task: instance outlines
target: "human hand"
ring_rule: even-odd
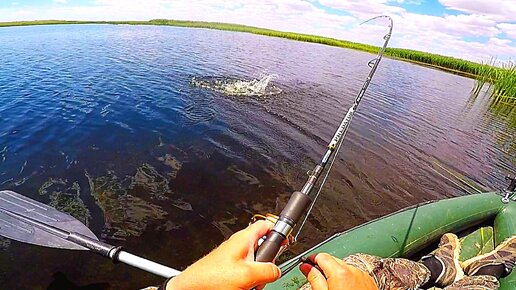
[[[185,289],[192,290],[218,289],[239,290],[246,290],[255,287],[260,290],[267,283],[277,280],[281,274],[280,269],[273,263],[254,262],[254,254],[257,248],[258,240],[269,232],[274,225],[270,222],[262,220],[258,221],[244,229],[234,234],[227,240],[209,254],[190,266],[178,276],[169,281],[166,287],[167,290],[181,290]]]
[[[307,278],[313,290],[378,290],[372,277],[360,270],[343,262],[342,260],[325,253],[321,253],[310,256],[309,259],[321,269],[322,273],[314,266],[307,263],[300,264],[300,270]]]

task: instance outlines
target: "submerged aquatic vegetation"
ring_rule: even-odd
[[[128,191],[128,184],[132,184],[132,178],[126,177],[120,179],[112,172],[108,172],[106,176],[93,177],[87,172],[84,173],[89,183],[91,193],[97,204],[103,212],[105,221],[104,229],[102,235],[104,238],[119,239],[123,240],[130,236],[140,236],[146,228],[149,222],[159,220],[163,220],[167,214],[161,207],[143,199],[130,194]]]
[[[11,244],[11,240],[7,238],[1,237],[0,238],[0,251],[7,250],[10,246]]]
[[[161,223],[169,213],[169,205],[184,211],[192,211],[192,205],[180,198],[172,191],[170,182],[175,179],[182,164],[177,158],[169,154],[163,156],[156,159],[166,166],[164,170],[159,170],[150,164],[146,163],[141,164],[135,171],[134,175],[117,175],[113,170],[108,170],[106,174],[99,176],[94,176],[85,170],[85,176],[88,180],[90,192],[96,203],[103,213],[105,223],[102,235],[106,238],[123,240],[131,236],[139,236],[152,224]],[[178,225],[170,225],[165,228],[176,229]]]
[[[88,225],[91,218],[90,212],[80,197],[80,193],[81,189],[78,182],[73,182],[70,186],[68,180],[49,178],[39,189],[38,191],[40,195],[48,195],[50,201],[49,205],[61,211],[68,213],[79,220],[86,225]]]

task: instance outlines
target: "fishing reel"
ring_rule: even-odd
[[[276,224],[276,223],[279,218],[279,217],[273,214],[269,213],[268,213],[264,215],[260,214],[255,214],[251,219],[251,220],[250,224],[254,223],[257,221],[261,220],[265,220],[274,223],[272,224]],[[281,251],[279,252],[281,253],[288,248],[296,243],[296,238],[291,234],[290,233],[287,237],[287,243],[283,246]],[[265,241],[265,237],[264,237],[259,240],[258,244],[259,246]]]

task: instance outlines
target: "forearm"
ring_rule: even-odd
[[[258,221],[247,228],[236,233],[209,254],[188,267],[179,275],[166,281],[158,290],[193,290],[216,289],[238,290],[259,288],[268,283],[277,280],[281,274],[280,270],[274,263],[262,263],[254,261],[254,253],[256,250],[258,240],[269,232],[274,224],[267,221]]]

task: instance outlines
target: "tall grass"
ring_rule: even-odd
[[[488,86],[487,90],[489,91],[495,78],[496,72],[496,59],[493,58],[487,61],[483,61],[479,67],[476,72],[476,79],[474,87],[472,91],[473,95],[478,96],[482,90],[486,85]]]
[[[511,61],[503,63],[501,66],[497,66],[498,62],[495,58],[488,61],[486,61],[481,64],[476,72],[476,81],[472,92],[476,97],[481,92],[483,88],[487,86],[486,92],[492,97],[494,102],[514,106],[516,106],[516,63]]]
[[[495,80],[493,84],[493,94],[497,100],[498,99],[503,102],[512,104],[516,106],[516,63],[512,62],[507,62],[501,68],[496,70]]]
[[[475,75],[481,65],[481,64],[474,62],[456,58],[452,57],[435,54],[419,51],[407,49],[397,48],[389,48],[386,50],[386,54],[393,57],[415,61],[420,63],[429,64],[435,66],[449,69],[455,71],[462,72],[466,73],[470,75]]]

